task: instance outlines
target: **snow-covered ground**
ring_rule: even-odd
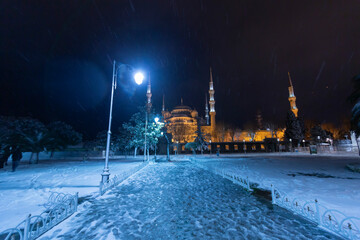
[[[103,196],[83,204],[80,211],[41,237],[42,240],[65,239],[90,239],[103,240],[126,239],[278,239],[337,239],[337,238],[321,230],[314,225],[294,215],[283,209],[273,205],[268,201],[253,195],[228,180],[204,170],[189,162],[160,163],[147,166]]]
[[[286,193],[289,197],[312,201],[316,199],[323,205],[329,208],[340,210],[349,216],[353,216],[360,217],[360,173],[351,172],[345,166],[350,163],[359,164],[360,160],[359,156],[353,154],[337,155],[319,155],[297,154],[255,154],[251,155],[223,155],[219,157],[213,156],[198,157],[202,164],[213,167],[227,169],[238,173],[243,176],[248,176],[251,182],[260,184],[261,188],[269,189],[272,183],[281,191]]]
[[[33,165],[29,165],[27,161],[21,162],[19,167],[15,172],[11,172],[11,163],[4,169],[0,169],[0,232],[8,228],[14,227],[23,220],[30,213],[33,215],[38,214],[45,210],[44,204],[47,202],[51,192],[60,192],[74,194],[79,191],[79,198],[85,198],[99,192],[99,183],[101,179],[101,173],[104,166],[104,161],[99,159],[83,161],[81,159],[77,160],[66,160],[41,160],[39,164]],[[135,167],[142,163],[142,158],[134,159],[110,159],[109,166],[111,175],[117,174]]]

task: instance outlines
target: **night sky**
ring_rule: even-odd
[[[208,89],[209,67],[213,67],[217,119],[240,127],[245,123],[255,120],[256,111],[261,111],[264,121],[274,121],[284,123],[289,106],[287,71],[291,73],[300,114],[305,119],[337,123],[350,114],[350,105],[346,100],[352,89],[351,78],[360,72],[360,1],[313,1],[282,1],[186,0],[140,1],[132,0],[102,1],[98,0],[40,1],[20,1],[6,0],[0,2],[0,115],[21,116],[32,116],[46,123],[56,120],[61,120],[71,124],[86,137],[94,136],[98,131],[107,129],[113,59],[151,73],[154,108],[160,113],[163,92],[168,110],[180,104],[180,98],[184,98],[184,104],[194,107],[203,115],[205,98]],[[114,106],[114,129],[136,112],[136,107],[145,103],[146,84],[138,87],[129,79],[121,82],[115,93]]]

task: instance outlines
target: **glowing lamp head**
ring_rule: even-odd
[[[155,117],[154,119],[155,123],[158,123],[159,121],[159,117]]]
[[[141,85],[144,79],[144,75],[140,72],[137,72],[134,76],[135,81],[137,85]]]

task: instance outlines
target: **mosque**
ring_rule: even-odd
[[[162,112],[161,112],[167,133],[171,134],[172,137],[171,142],[183,145],[188,142],[193,142],[200,128],[206,140],[211,143],[230,143],[243,142],[245,147],[245,143],[263,142],[267,139],[277,139],[278,142],[284,140],[284,135],[285,129],[259,129],[251,131],[249,130],[222,130],[216,125],[215,96],[215,92],[212,71],[210,67],[209,94],[209,101],[205,100],[205,109],[203,117],[199,115],[197,110],[183,104],[183,100],[181,98],[181,104],[175,107],[170,111],[165,110],[165,100],[163,95]],[[289,93],[288,101],[290,102],[290,108],[296,117],[298,116],[298,110],[290,73],[288,73],[289,83],[288,89]],[[147,106],[149,110],[151,107],[151,89],[150,82],[149,80],[147,94]]]
[[[210,67],[209,98],[209,102],[205,99],[205,115],[203,118],[199,116],[198,112],[190,107],[183,104],[183,100],[181,98],[181,104],[177,106],[171,111],[165,111],[165,101],[163,96],[162,114],[165,124],[168,133],[171,133],[173,142],[182,143],[189,142],[193,142],[197,135],[198,128],[200,128],[205,137],[208,141],[212,140],[213,142],[215,139],[215,133],[216,125],[215,114],[216,116],[215,107],[215,101],[214,96],[215,92],[212,74],[212,70]],[[209,109],[209,105],[210,107],[210,112]]]
[[[257,142],[264,141],[265,138],[277,138],[283,141],[285,128],[274,131],[269,129],[259,129],[254,132],[250,132],[245,130],[241,131],[223,132],[220,135],[216,125],[215,96],[214,83],[212,74],[212,70],[210,67],[209,96],[209,101],[205,100],[205,112],[204,117],[200,117],[197,110],[183,104],[183,100],[181,98],[181,104],[170,111],[165,110],[165,100],[163,96],[162,110],[162,114],[168,133],[171,133],[173,142],[180,143],[193,142],[197,135],[198,128],[200,127],[203,134],[208,141],[217,142],[237,142],[241,141],[252,142]],[[298,110],[296,106],[296,99],[290,75],[288,72],[289,82],[289,96],[290,108],[297,118],[298,114]]]

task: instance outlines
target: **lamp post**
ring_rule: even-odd
[[[177,148],[176,153],[175,155],[178,155],[179,149],[179,141],[176,141],[177,145],[177,146],[176,150]]]
[[[211,146],[212,140],[211,139],[209,140],[210,146],[210,156],[212,153],[212,144]]]
[[[157,158],[156,155],[157,145],[155,142],[155,155],[154,153],[155,156],[154,157],[155,162]],[[154,120],[156,125],[157,125],[159,121],[159,117],[155,117]]]
[[[148,114],[146,109],[145,114],[145,134],[144,149],[144,163],[146,160],[146,155],[147,157],[148,162],[149,160],[149,156],[147,150],[146,143],[147,127],[147,122]]]
[[[116,66],[116,62],[114,59],[113,65],[112,86],[111,93],[110,106],[109,121],[107,135],[106,150],[105,161],[105,165],[103,171],[101,175],[102,175],[101,183],[105,183],[109,181],[109,178],[110,174],[108,165],[110,148],[111,128],[112,119],[113,101],[114,91],[116,88],[116,83],[118,75],[118,71],[121,66],[124,66],[129,68],[129,70],[133,71],[133,68],[129,65],[125,64],[121,64],[121,63]],[[139,72],[134,75],[135,82],[139,85],[143,82],[144,77],[142,73]]]
[[[245,138],[243,141],[243,148],[245,155],[246,153],[246,149],[245,142]]]
[[[151,105],[152,107],[151,100],[151,96],[152,96],[151,92],[150,77],[150,72],[149,75],[147,91],[146,95],[147,97],[146,109],[145,116],[145,126],[144,149],[144,161],[146,161],[146,154],[147,156],[147,160],[149,163],[149,150],[147,146],[147,138],[148,120],[148,116],[150,113]]]
[[[290,152],[292,152],[292,139],[291,138],[289,139],[290,143]]]

